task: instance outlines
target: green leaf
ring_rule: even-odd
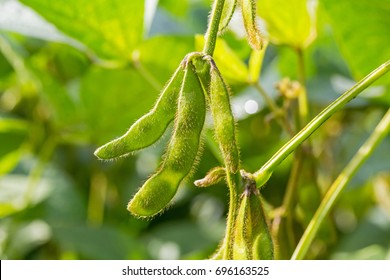
[[[111,0],[97,0],[93,1],[83,0],[59,0],[55,1],[45,0],[21,0],[22,3],[29,6],[67,35],[79,41],[95,52],[99,56],[105,59],[118,59],[125,60],[131,58],[131,52],[141,41],[143,37],[144,15],[144,0],[131,1]]]
[[[361,0],[357,1],[341,0],[323,0],[321,3],[328,16],[336,38],[337,43],[341,50],[343,55],[349,66],[355,79],[359,80],[375,68],[390,59],[390,34],[389,30],[390,22],[390,1],[376,0]],[[381,83],[390,84],[390,75],[381,79]]]
[[[14,168],[17,164],[20,158],[22,151],[23,143],[27,140],[28,132],[28,123],[21,120],[16,119],[12,119],[0,118],[0,174],[4,174],[8,172]]]
[[[141,66],[145,67],[155,79],[161,83],[161,87],[165,84],[172,75],[186,54],[193,51],[194,41],[193,36],[163,36],[155,36],[141,43],[138,49],[139,53],[139,58],[137,62],[142,64]]]
[[[109,226],[105,226],[98,229],[81,226],[75,227],[54,227],[53,229],[54,239],[61,245],[62,249],[75,252],[85,259],[129,259],[143,259],[146,257],[142,247],[142,243],[124,232]]]
[[[251,53],[248,64],[249,77],[248,80],[251,83],[256,83],[259,78],[263,64],[264,56],[268,45],[268,41],[265,41],[263,48],[260,50],[253,50]]]
[[[159,6],[160,6],[168,11],[174,15],[180,17],[185,17],[189,9],[189,1],[166,0],[165,0],[160,0],[159,2]]]
[[[52,186],[50,181],[46,178],[42,179],[36,187],[31,195],[29,193],[28,185],[29,181],[27,176],[21,175],[6,175],[0,179],[0,218],[7,216],[20,211],[30,206],[35,205],[48,197],[50,193]],[[29,201],[26,201],[26,197],[29,197]]]
[[[304,49],[316,38],[316,28],[315,11],[309,11],[308,2],[312,1],[302,0],[258,0],[258,6],[257,11],[258,15],[265,20],[266,27],[269,34],[269,37],[272,43],[280,45],[287,45],[291,47]]]
[[[85,76],[81,82],[80,92],[84,118],[87,125],[87,130],[85,131],[93,143],[102,144],[124,133],[136,119],[149,111],[158,95],[159,91],[151,86],[139,73],[132,69],[120,69],[110,70],[96,67],[92,67],[90,72]]]

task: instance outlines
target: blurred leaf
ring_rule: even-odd
[[[213,57],[218,67],[227,83],[231,85],[236,84],[246,84],[249,75],[247,67],[243,61],[242,61],[222,38],[218,38],[217,41],[215,51]],[[204,44],[204,35],[196,35],[195,38],[196,51],[202,51]]]
[[[111,260],[128,259],[145,259],[146,257],[145,253],[142,249],[141,243],[124,232],[112,227],[106,226],[102,228],[92,228],[80,226],[78,227],[54,227],[53,229],[54,239],[60,243],[63,250],[68,251],[75,251],[83,259],[107,259]]]
[[[40,202],[48,197],[51,190],[51,186],[49,180],[41,180],[38,184],[34,189],[34,190],[31,194],[28,188],[28,177],[23,175],[6,175],[0,179],[0,218],[2,218],[9,215],[22,210],[27,207],[34,205]],[[28,198],[28,201],[25,200]]]
[[[2,53],[0,53],[0,77],[4,77],[9,74],[12,73],[12,67],[6,59]]]
[[[97,143],[101,144],[125,133],[135,120],[150,110],[157,97],[158,91],[151,86],[139,73],[132,69],[109,70],[96,67],[92,67],[89,73],[82,79],[80,88],[81,102],[83,107],[85,122],[87,126],[86,134],[89,136],[93,143]]]
[[[260,50],[253,50],[251,53],[250,58],[248,63],[249,69],[249,76],[248,80],[253,83],[257,82],[260,76],[261,71],[263,63],[265,53],[268,45],[268,41],[265,41],[263,48]]]
[[[4,118],[0,118],[0,175],[8,172],[14,168],[18,162],[20,157],[21,153],[22,144],[27,140],[28,134],[28,123],[24,121],[17,119]]]
[[[86,71],[88,65],[85,58],[78,52],[65,45],[60,46],[53,44],[44,47],[41,52],[33,56],[29,61],[30,70],[35,77],[39,77],[40,85],[40,89],[39,93],[47,110],[56,126],[60,126],[62,129],[67,126],[74,125],[80,120],[80,109],[77,103],[78,99],[74,94],[79,84],[78,78]],[[76,80],[71,80],[76,78]]]
[[[368,212],[365,218],[360,222],[355,230],[349,234],[347,234],[342,238],[332,254],[331,259],[385,259],[390,247],[390,217],[384,213],[380,208],[374,208]]]
[[[159,6],[160,6],[168,11],[174,15],[180,17],[182,17],[186,16],[187,13],[189,8],[189,1],[166,0],[165,0],[160,0],[159,2]]]
[[[46,19],[66,34],[84,44],[103,58],[127,60],[131,57],[131,52],[143,38],[144,8],[144,0],[131,1],[111,0],[98,0],[94,1],[82,0],[59,0],[55,1],[45,0],[21,0],[21,2],[31,7]]]
[[[316,31],[315,8],[312,1],[302,0],[258,0],[258,7],[257,12],[265,21],[271,42],[275,44],[283,45],[287,45],[291,47],[304,49],[316,38]],[[309,11],[309,1],[311,5]]]
[[[155,36],[141,43],[137,51],[139,51],[139,57],[136,61],[150,73],[161,85],[160,86],[164,85],[173,74],[187,53],[194,51],[194,40],[193,36]]]
[[[41,220],[33,220],[28,222],[20,223],[16,223],[13,225],[9,226],[8,245],[5,252],[6,257],[10,259],[23,259],[26,255],[39,246],[49,241],[51,237],[51,230],[48,224]]]
[[[187,221],[178,221],[174,222],[169,222],[155,228],[148,237],[150,240],[150,252],[153,257],[157,259],[167,259],[178,258],[181,256],[204,250],[211,246],[215,246],[216,241],[214,236],[208,235],[206,229],[195,223]],[[188,241],[192,239],[192,243]]]
[[[357,1],[341,0],[325,0],[320,2],[328,15],[337,42],[350,68],[355,79],[359,80],[381,64],[390,59],[390,32],[388,31],[390,24],[390,2],[381,0],[361,0]],[[390,83],[390,76],[388,75],[378,82],[386,85]]]
[[[82,49],[84,47],[78,42],[66,36],[59,31],[51,24],[46,21],[31,9],[14,0],[9,0],[7,1],[0,1],[0,14],[2,15],[0,18],[0,30],[4,30],[14,32],[28,36],[50,41],[63,42]]]

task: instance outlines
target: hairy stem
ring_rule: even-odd
[[[349,183],[358,170],[362,165],[370,156],[381,141],[390,131],[390,109],[389,109],[370,136],[347,165],[334,182],[329,189],[305,231],[294,252],[292,258],[295,260],[304,258],[322,222],[336,202],[345,186]]]
[[[208,25],[207,31],[205,35],[205,43],[203,51],[206,54],[212,56],[214,51],[218,34],[219,24],[225,0],[214,0],[213,7],[211,12],[210,19]]]
[[[253,174],[254,178],[259,185],[264,185],[263,181],[266,173],[268,175],[272,173],[280,163],[300,145],[329,118],[343,107],[360,93],[374,82],[385,74],[390,70],[390,61],[387,61],[369,74],[350,89],[333,102],[320,113],[309,123],[288,142],[275,153],[257,172]]]
[[[227,224],[225,236],[225,249],[223,258],[226,260],[232,259],[232,246],[234,230],[234,226],[236,214],[238,206],[238,185],[240,177],[239,172],[235,174],[232,173],[226,169],[226,179],[229,189],[229,198],[230,196],[229,205],[229,210],[227,218]]]

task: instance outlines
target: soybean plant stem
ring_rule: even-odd
[[[298,73],[299,81],[303,89],[301,93],[298,98],[299,114],[299,129],[306,125],[307,121],[308,121],[309,109],[307,94],[305,78],[305,77],[304,54],[302,49],[299,48],[295,51],[297,52],[298,62]]]
[[[314,132],[329,118],[343,107],[365,89],[378,79],[387,73],[390,69],[390,61],[387,61],[369,74],[328,106],[320,113],[299,132],[288,142],[275,153],[257,172],[253,174],[254,178],[257,182],[262,181],[264,174],[271,174],[281,162],[301,144]]]
[[[57,138],[49,134],[48,138],[44,144],[39,154],[37,162],[30,172],[28,177],[28,181],[26,190],[24,194],[23,201],[23,207],[27,207],[30,204],[40,180],[47,164],[54,152],[57,145]]]
[[[227,224],[225,236],[225,249],[223,257],[225,259],[232,259],[232,244],[234,229],[234,223],[238,206],[238,202],[239,198],[238,193],[238,183],[240,179],[239,173],[234,174],[227,170],[226,174],[227,176],[226,180],[229,188],[229,198],[230,196],[229,205],[229,210],[227,218]]]
[[[214,51],[218,34],[219,24],[225,0],[214,0],[213,6],[210,17],[206,34],[205,35],[205,43],[203,51],[206,54],[212,56]]]
[[[275,117],[279,124],[285,131],[291,135],[293,135],[293,131],[286,117],[286,115],[284,111],[278,107],[274,101],[267,93],[261,85],[259,81],[257,81],[251,84],[254,86],[254,87],[260,94],[271,111]]]
[[[362,165],[370,156],[381,141],[390,131],[390,109],[389,109],[370,136],[362,146],[334,182],[329,189],[301,238],[292,256],[292,259],[303,259],[307,252],[322,222],[333,206],[343,190]]]

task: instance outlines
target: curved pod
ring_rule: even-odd
[[[158,213],[164,209],[175,195],[179,185],[183,179],[187,176],[195,164],[196,158],[198,154],[200,145],[200,136],[204,124],[206,107],[205,102],[205,97],[199,80],[192,63],[188,61],[185,71],[183,83],[180,93],[178,104],[178,110],[175,122],[173,135],[169,144],[160,169],[153,176],[148,179],[128,204],[128,210],[133,214],[137,216],[144,217],[152,216]]]

